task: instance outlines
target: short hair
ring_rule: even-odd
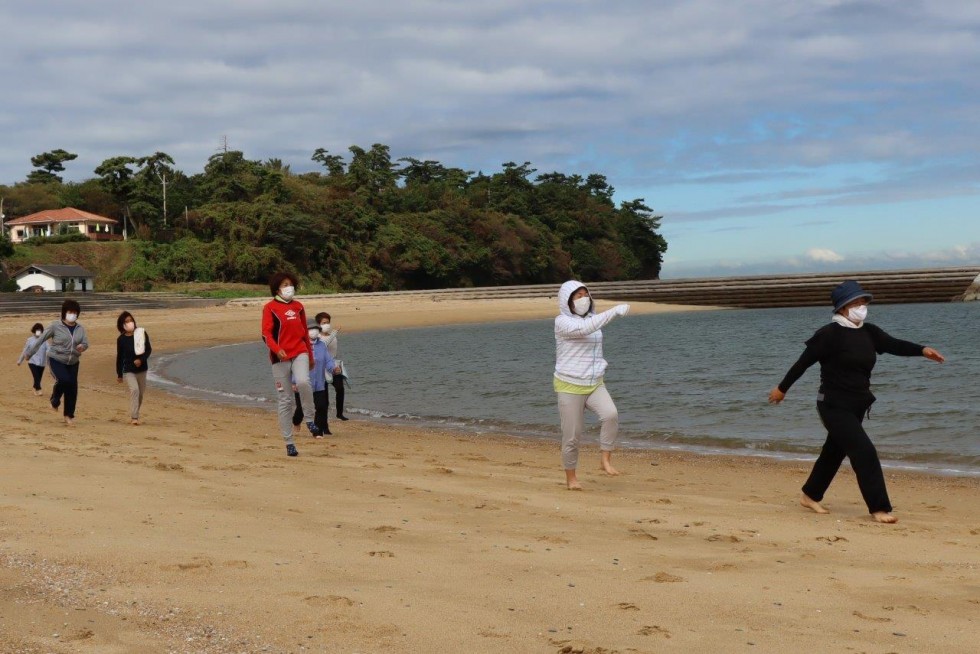
[[[135,324],[136,322],[134,316],[130,312],[126,311],[122,311],[119,315],[117,319],[117,329],[121,334],[125,332],[124,325],[127,318],[131,318]]]
[[[78,302],[72,299],[67,299],[62,303],[61,310],[61,319],[64,320],[67,312],[72,311],[79,315],[81,312],[81,308]]]
[[[323,312],[319,312],[313,319],[319,324],[324,318],[328,321],[330,321],[331,317],[329,313]]]
[[[32,334],[38,330],[42,330],[42,332],[44,328],[42,324],[38,322],[33,325],[30,330]]]
[[[297,277],[293,274],[288,272],[277,272],[270,278],[269,285],[272,297],[278,296],[279,289],[283,281],[287,280],[291,281],[294,287],[298,288],[299,285]]]

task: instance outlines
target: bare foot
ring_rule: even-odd
[[[43,391],[41,390],[34,390],[34,394],[37,396],[41,396],[43,393]]]
[[[75,425],[74,419],[66,416],[64,419],[67,426],[72,427],[76,426]]]
[[[566,469],[566,482],[568,490],[574,490],[579,491],[583,489],[580,483],[577,479],[576,470],[574,469]]]
[[[808,508],[819,514],[829,514],[829,511],[823,507],[820,503],[812,499],[805,494],[802,494],[800,500],[801,506]]]
[[[880,523],[891,524],[897,523],[898,519],[890,513],[883,511],[875,512],[871,514],[874,520]]]
[[[606,474],[612,476],[616,476],[620,474],[611,464],[611,452],[603,451],[602,453],[601,468]]]
[[[130,423],[134,426],[138,426],[140,425],[140,421],[137,419],[133,419]]]
[[[56,413],[57,414],[59,412],[60,408],[56,406],[52,405],[50,405],[52,412]]]
[[[572,481],[567,481],[567,490],[578,491],[584,490],[583,489],[582,485],[576,480]]]

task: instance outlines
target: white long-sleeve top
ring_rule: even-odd
[[[558,294],[559,315],[555,318],[556,363],[554,377],[565,382],[582,386],[594,386],[602,378],[608,365],[603,356],[602,342],[603,338],[601,328],[620,315],[615,308],[596,314],[592,309],[585,317],[574,314],[568,307],[568,301],[572,294],[586,285],[576,280],[569,280],[562,285]]]

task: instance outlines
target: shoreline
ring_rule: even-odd
[[[565,491],[555,442],[469,434],[453,430],[399,427],[352,419],[323,441],[303,438],[298,459],[286,459],[273,417],[265,409],[222,406],[149,390],[141,427],[128,425],[125,392],[113,373],[115,314],[84,313],[80,316],[94,346],[83,356],[77,426],[69,429],[29,389],[29,373],[13,366],[33,319],[0,318],[8,374],[0,381],[0,441],[5,447],[0,484],[0,648],[4,652],[383,652],[461,650],[494,652],[819,651],[972,652],[980,585],[976,565],[980,536],[974,508],[980,479],[887,471],[899,525],[877,525],[869,519],[849,470],[842,470],[826,499],[831,515],[818,517],[795,504],[809,464],[667,451],[620,450],[614,457],[622,477],[600,475],[595,444],[584,448],[580,473],[586,492]],[[410,325],[552,316],[551,302],[328,304],[336,323],[351,331],[404,322]],[[226,343],[258,329],[255,308],[135,311],[159,354]]]

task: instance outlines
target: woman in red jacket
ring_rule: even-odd
[[[292,418],[295,408],[295,402],[292,385],[296,386],[304,411],[304,420],[313,437],[322,435],[315,422],[313,412],[314,402],[310,380],[310,370],[312,366],[312,348],[307,329],[307,322],[304,306],[293,298],[298,285],[297,278],[289,273],[279,272],[270,279],[270,289],[273,299],[263,307],[262,320],[262,338],[270,352],[270,360],[278,398],[277,406],[279,427],[286,444],[287,456],[297,456],[298,452],[292,437]]]

